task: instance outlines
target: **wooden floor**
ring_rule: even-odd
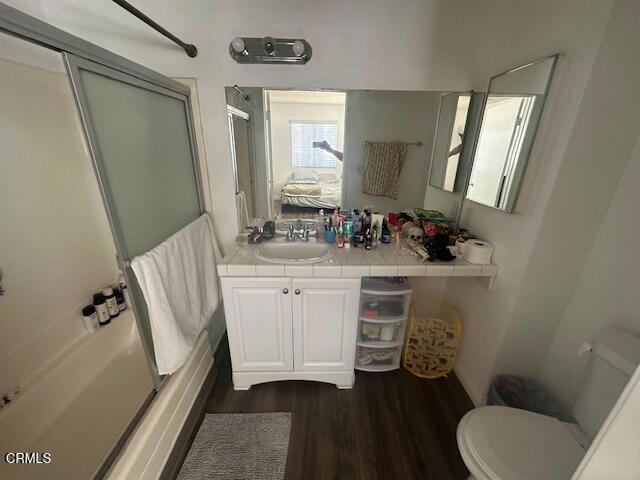
[[[356,372],[356,381],[353,390],[339,390],[334,386],[320,383],[298,381],[276,382],[253,386],[249,391],[234,391],[232,387],[230,361],[226,339],[222,340],[216,360],[217,376],[204,410],[210,413],[292,412],[292,423],[285,479],[298,480],[327,479],[358,479],[369,480],[416,479],[427,480],[467,479],[468,473],[458,453],[456,441],[456,427],[459,420],[473,405],[455,375],[436,380],[420,379],[403,370],[386,373]]]

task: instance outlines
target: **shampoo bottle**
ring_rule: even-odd
[[[98,293],[93,295],[93,305],[96,311],[99,325],[103,326],[110,323],[110,315],[106,303],[105,299],[102,293]]]
[[[102,294],[105,300],[106,305],[111,319],[119,316],[119,310],[116,297],[112,287],[106,287],[102,290]]]

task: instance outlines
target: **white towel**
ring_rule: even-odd
[[[192,351],[199,335],[220,303],[219,283],[215,266],[221,259],[210,218],[206,213],[150,251],[133,259],[131,264],[147,304],[153,340],[156,363],[160,374],[171,374],[182,366]]]
[[[243,232],[249,224],[248,208],[244,191],[241,191],[236,194],[236,201],[237,215],[239,231]]]

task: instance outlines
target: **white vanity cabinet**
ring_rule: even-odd
[[[222,283],[225,312],[233,371],[289,371],[293,369],[292,327],[291,282],[288,278],[223,278]]]
[[[279,380],[312,380],[333,383],[340,388],[351,388],[354,381],[354,364],[360,288],[360,279],[319,279],[264,277],[223,277],[222,286],[235,389],[247,389],[254,384]]]

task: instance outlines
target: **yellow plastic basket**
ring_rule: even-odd
[[[453,369],[461,332],[461,322],[458,312],[453,308],[441,302],[433,300],[416,300],[411,304],[410,321],[403,356],[403,367],[418,377],[431,379],[445,376]]]

